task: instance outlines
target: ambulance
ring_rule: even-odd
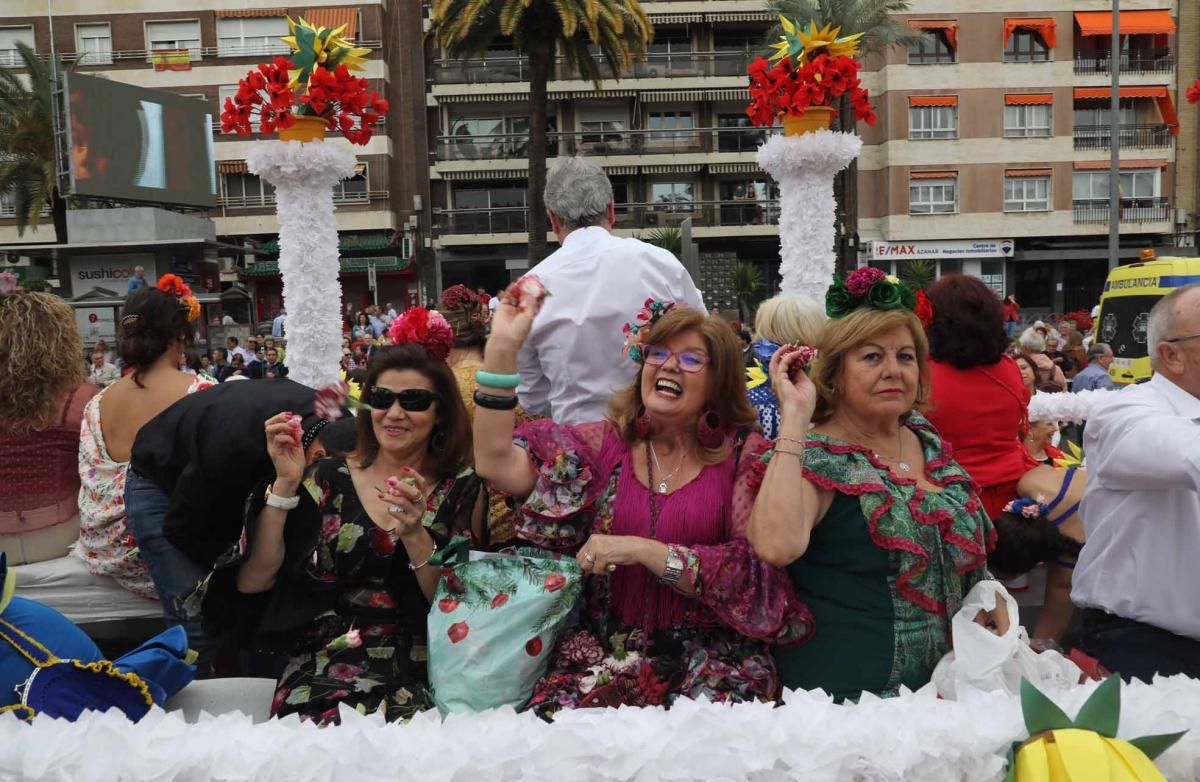
[[[1126,385],[1144,381],[1152,375],[1148,349],[1148,325],[1150,309],[1164,296],[1176,288],[1200,281],[1200,257],[1155,257],[1147,251],[1140,262],[1121,266],[1110,271],[1100,301],[1100,311],[1095,324],[1095,340],[1111,345],[1115,357],[1108,371],[1114,383]]]

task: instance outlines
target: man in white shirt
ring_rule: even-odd
[[[1092,414],[1084,434],[1088,477],[1082,512],[1087,540],[1073,573],[1072,600],[1085,610],[1080,647],[1116,673],[1151,681],[1154,674],[1200,676],[1200,569],[1195,561],[1200,553],[1200,283],[1179,288],[1159,301],[1149,314],[1148,345],[1155,375],[1148,383],[1127,388]]]
[[[102,389],[106,388],[121,379],[120,371],[112,364],[107,362],[104,350],[95,349],[92,353],[92,361],[89,379],[95,385]]]
[[[227,343],[226,347],[230,360],[232,360],[232,356],[236,354],[242,356],[244,366],[248,365],[253,358],[252,354],[245,349],[239,346],[238,338],[230,335],[227,339]]]
[[[277,338],[281,338],[285,335],[286,323],[286,309],[281,306],[279,313],[272,321],[272,337]]]
[[[632,381],[638,367],[622,353],[624,324],[633,320],[647,298],[676,301],[704,312],[704,301],[685,268],[670,252],[632,238],[621,238],[610,233],[616,215],[611,184],[600,168],[579,157],[564,159],[548,176],[544,197],[552,228],[562,246],[533,270],[550,292],[519,355],[520,403],[529,414],[547,415],[562,425],[601,420],[611,394]]]

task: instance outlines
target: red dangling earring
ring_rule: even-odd
[[[697,425],[697,440],[702,448],[713,450],[721,447],[725,441],[727,434],[722,418],[715,409],[710,408],[700,415]]]
[[[645,409],[644,405],[639,405],[633,424],[634,435],[639,439],[644,440],[648,437],[651,427],[651,423],[650,418]]]

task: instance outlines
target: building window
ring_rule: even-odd
[[[983,260],[981,264],[981,272],[980,277],[985,284],[988,285],[999,298],[1005,296],[1005,262],[1001,260]]]
[[[694,69],[693,45],[690,35],[684,30],[664,30],[660,28],[656,30],[653,43],[648,44],[646,62],[635,64],[635,75],[644,78],[652,78],[676,75],[686,75]],[[594,55],[599,53],[593,46]]]
[[[1110,111],[1106,101],[1103,108],[1082,108],[1076,107],[1073,112],[1073,121],[1075,129],[1088,128],[1103,128],[1106,132],[1110,125]],[[1137,124],[1137,110],[1133,99],[1120,99],[1119,104],[1118,118],[1121,126],[1128,126]]]
[[[1011,176],[1005,178],[1004,191],[1004,212],[1034,212],[1050,210],[1050,176],[1017,177]]]
[[[169,21],[149,21],[145,23],[147,49],[152,51],[171,50],[187,50],[191,59],[196,60],[201,59],[201,37],[199,20],[173,20]]]
[[[1041,62],[1050,60],[1049,50],[1040,33],[1032,30],[1015,30],[1009,39],[1004,52],[1004,61],[1009,62]]]
[[[694,184],[690,182],[653,182],[651,186],[651,195],[650,200],[655,212],[678,212],[691,213],[694,199]]]
[[[285,15],[276,17],[222,18],[217,20],[217,53],[219,57],[264,56],[288,53],[289,47],[278,39],[290,33]]]
[[[767,133],[765,129],[755,128],[748,117],[743,113],[737,114],[722,114],[717,116],[718,138],[718,152],[754,152],[765,141]]]
[[[358,163],[355,168],[355,173],[352,177],[341,181],[334,187],[333,195],[334,201],[345,202],[364,202],[368,200],[369,187],[367,163]]]
[[[112,64],[111,28],[108,23],[75,24],[76,51],[79,56],[78,62],[85,65],[106,64]]]
[[[957,106],[909,106],[909,136],[910,140],[953,139],[958,137],[957,118],[958,120]]]
[[[689,111],[672,111],[650,112],[648,119],[647,129],[651,131],[648,139],[652,142],[664,139],[671,139],[688,138],[694,135],[690,131],[695,128],[693,112]]]
[[[944,178],[910,179],[910,214],[951,214],[957,212],[957,179],[953,177]]]
[[[218,105],[223,112],[223,109],[226,99],[235,97],[239,89],[238,85],[220,85],[218,88]]]
[[[524,157],[528,156],[528,116],[471,117],[456,117],[450,119],[451,157],[455,159],[486,159]],[[549,123],[552,130],[554,126],[552,118]]]
[[[950,44],[946,34],[941,30],[916,30],[912,32],[915,37],[908,49],[908,64],[913,65],[946,64],[955,62],[955,50]]]
[[[255,207],[268,206],[274,203],[274,186],[257,175],[246,172],[222,174],[222,187],[225,194],[225,205],[229,207]]]
[[[1005,126],[1005,137],[1013,138],[1032,137],[1048,137],[1052,135],[1051,122],[1052,106],[1048,104],[1037,104],[1033,105],[1006,105],[1004,114]]]
[[[527,188],[523,185],[497,185],[459,186],[453,192],[454,210],[466,210],[452,216],[454,231],[460,233],[504,233],[521,232],[527,230],[526,213],[526,200]]]
[[[1161,173],[1159,169],[1139,169],[1120,172],[1119,189],[1121,199],[1158,198],[1161,194]],[[1109,201],[1109,171],[1104,171],[1075,172],[1073,179],[1073,200]]]
[[[752,180],[731,180],[719,182],[720,206],[720,224],[734,226],[767,224],[777,222],[778,212],[778,186],[773,182],[766,180]]]
[[[35,40],[32,26],[24,26],[22,27],[0,27],[0,66],[14,67],[22,64],[17,46],[18,42],[26,44],[35,49]]]

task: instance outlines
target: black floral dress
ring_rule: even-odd
[[[346,704],[363,714],[383,710],[387,720],[404,720],[432,706],[427,673],[426,622],[429,607],[395,532],[384,531],[369,518],[357,495],[344,458],[320,461],[301,492],[301,505],[290,512],[285,530],[285,560],[271,592],[249,595],[236,592],[236,570],[254,542],[254,525],[263,503],[257,491],[248,505],[246,533],[236,550],[223,557],[202,589],[202,610],[205,627],[239,637],[243,645],[257,650],[283,652],[290,658],[277,686],[271,710],[273,717],[294,714],[323,723],[338,723],[338,704]],[[470,533],[470,521],[482,484],[470,468],[442,482],[429,494],[424,523],[440,548],[454,535]]]

